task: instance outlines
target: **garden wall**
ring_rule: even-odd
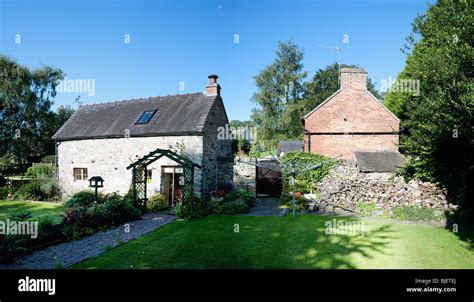
[[[391,212],[395,207],[406,206],[420,206],[426,208],[433,208],[442,212],[447,211],[451,212],[457,210],[458,206],[452,203],[448,202],[446,191],[430,183],[416,180],[412,180],[406,183],[402,177],[387,173],[360,173],[354,163],[344,162],[342,164],[332,169],[329,175],[324,178],[318,186],[320,191],[318,206],[319,210],[323,212],[333,212],[357,211],[356,206],[358,202],[375,202],[376,206],[376,215],[381,215],[385,212]]]
[[[239,189],[243,189],[255,193],[256,191],[256,166],[244,163],[239,161],[239,160],[246,162],[250,162],[254,164],[256,163],[256,158],[242,157],[243,158],[236,157],[234,163],[233,172],[234,184],[235,188]]]

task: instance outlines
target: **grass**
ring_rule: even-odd
[[[16,201],[4,200],[0,200],[0,220],[5,220],[11,216],[17,214],[27,213],[31,213],[33,218],[39,218],[45,216],[53,216],[53,223],[60,223],[62,219],[62,214],[64,214],[64,209],[61,204],[57,204],[41,202]]]
[[[171,268],[175,269],[184,268],[198,269],[203,268],[299,268],[368,268],[474,268],[474,252],[472,242],[474,232],[470,230],[463,230],[464,241],[447,229],[432,226],[415,224],[390,223],[378,221],[364,221],[365,232],[363,236],[339,235],[325,235],[326,222],[332,221],[333,217],[312,215],[300,215],[293,219],[289,217],[213,216],[197,221],[176,221],[128,243],[119,246],[101,255],[78,264],[73,268]],[[354,221],[347,218],[336,218],[337,220]],[[234,232],[238,226],[239,232]]]

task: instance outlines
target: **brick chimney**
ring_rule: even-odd
[[[367,73],[364,69],[358,68],[341,68],[341,89],[343,90],[345,89],[360,90],[364,91],[367,90]]]
[[[215,74],[211,74],[208,76],[209,80],[210,80],[208,85],[206,85],[206,94],[209,95],[220,95],[220,91],[221,87],[220,86],[217,82],[218,76]]]

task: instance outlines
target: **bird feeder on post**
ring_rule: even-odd
[[[100,176],[94,176],[90,178],[89,181],[90,182],[89,187],[94,188],[95,188],[95,201],[97,204],[98,200],[98,188],[104,187],[103,186],[104,179]]]

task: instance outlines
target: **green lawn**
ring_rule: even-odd
[[[26,213],[31,213],[33,218],[38,218],[44,216],[52,216],[55,223],[61,222],[64,211],[64,207],[60,204],[49,203],[39,202],[15,201],[0,200],[0,220],[4,220],[12,215]]]
[[[464,230],[461,237],[443,228],[424,225],[393,223],[377,221],[364,221],[365,231],[364,236],[340,235],[325,235],[325,223],[332,217],[312,215],[301,215],[293,219],[289,217],[212,216],[196,221],[176,221],[137,239],[122,245],[99,256],[78,264],[73,268],[308,268],[474,268],[473,231]],[[241,228],[239,233],[233,232],[236,224]]]

